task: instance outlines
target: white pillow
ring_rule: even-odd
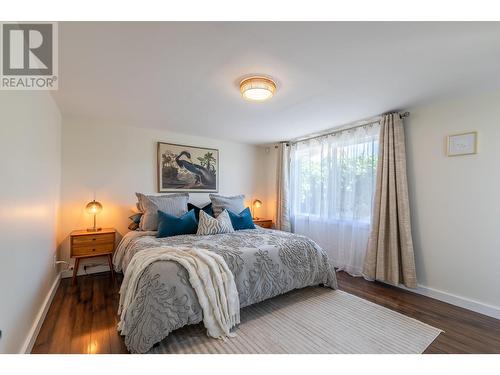
[[[244,203],[245,195],[228,196],[224,196],[217,194],[209,194],[209,197],[212,203],[212,207],[215,217],[221,214],[224,209],[231,211],[238,214],[245,209]]]
[[[156,231],[158,226],[158,210],[160,210],[174,216],[179,217],[188,211],[187,209],[187,205],[189,197],[188,193],[179,193],[155,196],[147,196],[140,193],[136,193],[138,200],[138,206],[143,213],[143,215],[140,220],[139,226],[140,230],[147,231]]]
[[[227,210],[224,210],[216,219],[206,213],[202,210],[200,210],[199,222],[198,224],[197,235],[210,235],[217,234],[230,233],[234,232],[234,230]]]

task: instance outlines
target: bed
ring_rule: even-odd
[[[156,239],[155,232],[132,231],[126,234],[114,254],[114,266],[116,271],[127,272],[127,268],[134,254],[152,248],[164,246],[183,246],[204,248],[215,252],[223,257],[234,276],[240,300],[240,307],[251,305],[298,288],[316,285],[322,285],[336,289],[337,285],[334,269],[329,263],[327,255],[315,242],[304,236],[280,231],[260,228],[206,236],[184,235]],[[136,296],[121,323],[126,327],[125,344],[132,353],[145,353],[174,330],[189,324],[196,324],[202,321],[202,311],[194,291],[189,284],[187,272],[183,267],[173,261],[159,261],[150,265],[142,275],[137,288]]]

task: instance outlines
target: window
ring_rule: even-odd
[[[293,231],[310,237],[326,250],[336,267],[355,275],[361,275],[364,256],[369,235],[372,210],[372,203],[375,186],[378,150],[379,124],[374,124],[370,126],[357,128],[332,135],[300,142],[292,146],[290,154],[290,176],[291,222]]]
[[[292,213],[296,215],[307,215],[342,220],[369,222],[371,215],[372,198],[375,184],[378,149],[378,132],[357,131],[352,134],[344,134],[323,139],[308,141],[302,144],[296,144],[292,150],[291,171],[293,206]]]

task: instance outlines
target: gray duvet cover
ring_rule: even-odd
[[[337,287],[334,269],[330,264],[326,254],[316,243],[304,236],[280,231],[263,229],[237,231],[233,233],[206,236],[186,235],[156,239],[153,232],[130,232],[123,239],[114,256],[115,270],[126,272],[130,261],[137,252],[160,246],[188,246],[208,249],[222,256],[233,273],[238,291],[241,308],[298,288],[321,284],[333,288]],[[141,276],[135,298],[123,320],[127,333],[125,343],[130,352],[145,353],[156,343],[167,337],[170,332],[188,324],[196,324],[202,321],[202,311],[194,291],[190,285],[187,272],[183,267],[173,261],[159,261],[150,265]]]

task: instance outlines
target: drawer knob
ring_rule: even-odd
[[[93,241],[96,241],[96,238],[92,238]]]
[[[95,251],[97,249],[93,248],[92,251]]]

